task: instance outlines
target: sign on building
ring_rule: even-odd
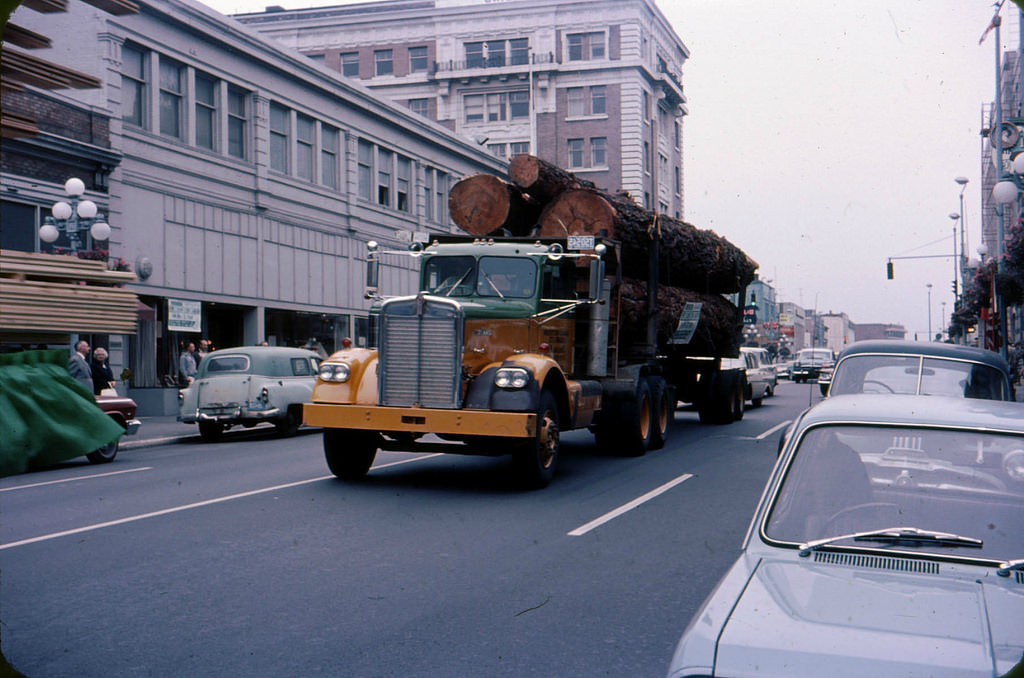
[[[167,323],[169,331],[201,333],[201,302],[188,300],[168,299],[168,318]]]

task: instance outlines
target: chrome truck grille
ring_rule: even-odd
[[[460,408],[461,382],[461,362],[464,318],[461,307],[456,301],[420,295],[387,300],[382,304],[379,347],[379,404],[386,406],[416,406],[447,409]]]

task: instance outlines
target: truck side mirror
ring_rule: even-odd
[[[379,262],[377,258],[377,254],[378,244],[374,241],[367,242],[367,251],[366,291],[365,294],[366,298],[370,298],[377,292],[379,281]]]
[[[590,265],[589,287],[588,298],[591,300],[596,300],[601,298],[602,284],[605,274],[605,264],[603,260],[596,258],[591,260]]]

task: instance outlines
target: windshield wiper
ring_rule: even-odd
[[[469,268],[451,287],[445,294],[446,297],[451,296],[452,292],[454,292],[457,287],[462,284],[462,283],[472,271],[472,268]]]
[[[893,527],[830,537],[804,543],[799,546],[799,556],[805,557],[819,548],[842,540],[867,541],[895,544],[908,544],[912,545],[931,544],[943,546],[981,548],[983,544],[983,540],[958,535],[951,533],[936,531],[905,527]]]
[[[485,272],[481,271],[481,274],[493,290],[497,293],[500,298],[504,299],[505,297],[495,284],[491,279],[489,275]]]

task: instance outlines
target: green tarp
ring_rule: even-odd
[[[0,354],[0,477],[23,472],[31,466],[45,466],[87,454],[115,440],[124,433],[124,429],[98,407],[91,392],[71,377],[67,369],[68,352],[62,349],[49,349]]]

